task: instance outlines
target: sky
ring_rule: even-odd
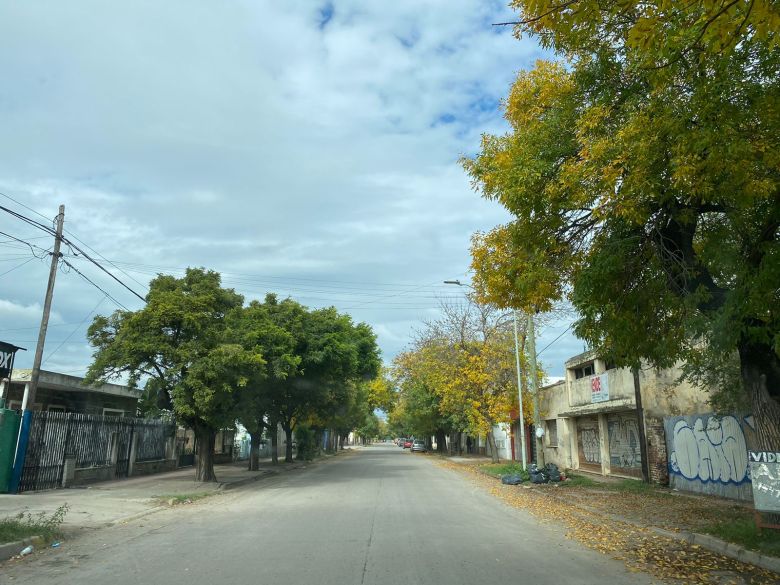
[[[407,345],[413,332],[438,315],[437,305],[461,298],[466,289],[442,284],[447,278],[468,281],[470,236],[510,219],[498,204],[484,200],[472,188],[458,158],[478,153],[481,133],[505,133],[500,104],[518,72],[549,56],[531,39],[515,40],[509,28],[490,26],[514,17],[504,3],[486,0],[306,1],[183,1],[115,3],[82,1],[31,1],[0,4],[0,204],[50,226],[60,204],[65,204],[65,233],[131,289],[145,296],[149,280],[159,273],[180,275],[188,265],[221,271],[224,283],[253,300],[273,291],[312,307],[333,306],[374,327],[386,363]],[[63,265],[58,274],[42,368],[82,376],[92,356],[84,334],[94,315],[142,307],[140,299],[68,248],[65,257],[80,273]],[[0,230],[33,246],[0,235],[0,339],[29,349],[17,356],[16,367],[31,367],[49,267],[51,237],[6,213],[0,213]],[[549,375],[562,375],[564,360],[584,349],[561,320],[539,330],[537,346]]]

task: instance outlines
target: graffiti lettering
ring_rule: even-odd
[[[733,483],[738,484],[749,480],[747,448],[745,437],[739,422],[734,416],[717,417],[711,414],[697,418],[692,426],[684,419],[677,421],[672,432],[672,451],[669,458],[671,472],[687,479],[697,479],[703,482]]]
[[[641,453],[640,449],[638,425],[636,419],[608,420],[610,460],[613,465],[626,468],[637,467],[641,467]]]
[[[587,463],[601,463],[599,440],[598,430],[594,428],[580,429],[580,439],[584,456]]]

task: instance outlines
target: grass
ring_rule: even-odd
[[[746,548],[770,555],[780,557],[780,531],[764,528],[759,536],[752,516],[730,519],[705,527],[702,531],[713,536],[738,544]]]
[[[567,481],[561,482],[560,481],[559,485],[567,487],[596,487],[602,485],[601,483],[594,480],[587,476],[568,473],[566,473]]]
[[[526,482],[529,478],[527,471],[522,470],[522,465],[519,463],[504,463],[502,464],[488,464],[479,466],[478,469],[488,475],[499,478],[506,475],[520,474]]]
[[[153,496],[163,504],[174,506],[184,504],[188,504],[193,502],[213,495],[216,492],[191,492],[193,493],[173,494],[166,494],[155,496]]]
[[[63,521],[68,510],[68,505],[64,504],[50,514],[43,512],[34,515],[29,512],[22,512],[15,516],[0,519],[0,543],[15,542],[33,536],[41,536],[46,542],[60,537],[59,528]]]

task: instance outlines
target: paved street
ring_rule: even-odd
[[[470,584],[477,582],[559,584],[651,583],[649,577],[626,572],[622,564],[565,538],[559,528],[540,523],[525,512],[509,508],[457,474],[436,465],[432,459],[390,446],[374,446],[236,489],[192,505],[173,508],[128,523],[101,529],[29,558],[0,567],[0,583],[50,584],[54,583],[111,584],[163,583],[167,585],[216,583],[288,584],[315,583],[326,585],[371,584]]]

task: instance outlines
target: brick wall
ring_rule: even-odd
[[[669,484],[668,459],[663,419],[647,417],[645,423],[645,428],[647,443],[647,449],[650,479],[652,483],[665,486]]]

